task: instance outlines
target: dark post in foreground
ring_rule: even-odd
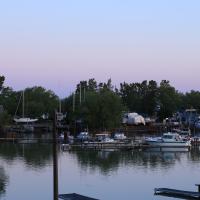
[[[198,192],[200,192],[200,184],[195,184],[198,188]]]
[[[58,168],[57,153],[57,118],[56,113],[57,113],[55,109],[54,113],[53,128],[53,179],[54,195],[54,200],[58,200]]]

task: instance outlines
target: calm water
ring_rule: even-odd
[[[98,198],[102,200],[116,200],[118,199],[131,200],[135,199],[146,200],[174,199],[169,197],[154,196],[153,191],[155,187],[167,187],[179,189],[183,189],[196,191],[198,189],[193,185],[200,182],[200,154],[198,150],[187,152],[130,152],[120,152],[96,151],[81,151],[63,152],[59,150],[58,160],[59,178],[59,193],[72,193],[74,192],[89,196]],[[52,153],[52,145],[30,144],[25,145],[7,144],[0,144],[0,199],[5,200],[12,200],[16,199],[25,200],[32,200],[39,199],[48,200],[53,199]]]

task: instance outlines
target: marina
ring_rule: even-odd
[[[172,199],[200,200],[200,61],[199,57],[200,47],[200,11],[200,1],[173,0],[155,1],[86,0],[67,1],[29,0],[11,0],[0,2],[0,25],[1,29],[0,46],[0,180],[0,200],[138,200],[163,200]],[[192,187],[197,186],[197,190]]]

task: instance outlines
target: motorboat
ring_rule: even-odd
[[[22,117],[23,118],[14,118],[14,121],[17,123],[32,123],[38,121],[38,119],[34,119]]]
[[[77,139],[81,141],[85,141],[90,139],[89,133],[86,131],[82,131],[84,132],[80,132],[77,136]]]
[[[114,133],[114,140],[124,140],[128,138],[124,135],[124,133],[123,133],[118,132]]]
[[[169,133],[165,133],[160,137],[153,137],[145,138],[145,143],[151,146],[152,147],[171,147],[175,148],[180,147],[182,148],[185,147],[187,148],[191,146],[191,144],[190,140],[186,140],[184,139],[177,133],[167,132]]]

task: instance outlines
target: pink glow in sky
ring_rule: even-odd
[[[146,80],[154,80],[159,81],[166,79],[179,90],[184,92],[192,89],[199,90],[200,80],[199,76],[200,72],[200,27],[196,24],[200,24],[199,1],[193,1],[193,4],[187,1],[162,1],[153,0],[150,5],[147,0],[137,1],[105,1],[103,0],[99,2],[87,0],[84,4],[79,1],[42,1],[13,1],[0,2],[0,27],[1,32],[0,43],[0,73],[6,77],[6,85],[10,86],[17,90],[39,85],[52,90],[59,96],[64,97],[68,95],[74,90],[76,85],[79,81],[94,78],[98,81],[107,81],[110,77],[114,85],[119,85],[120,82],[136,82]]]

